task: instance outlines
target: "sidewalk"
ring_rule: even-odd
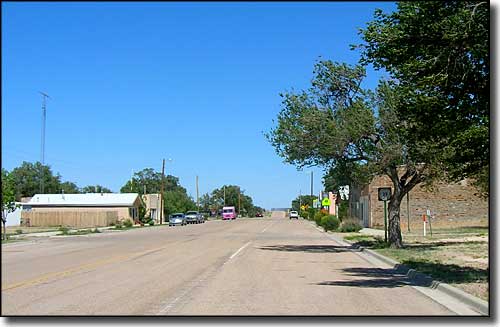
[[[384,230],[369,228],[364,228],[360,230],[360,232],[361,234],[377,236],[381,236],[384,237],[385,235],[385,234]]]

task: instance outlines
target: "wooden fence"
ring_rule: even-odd
[[[64,226],[78,228],[87,228],[101,226],[107,226],[118,221],[118,213],[115,211],[76,211],[58,211],[48,212],[26,211],[22,211],[22,217],[23,225],[34,227],[41,227]]]

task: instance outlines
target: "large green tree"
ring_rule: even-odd
[[[60,191],[65,193],[68,194],[73,194],[80,193],[80,190],[76,184],[72,182],[66,181],[61,183],[60,183],[59,187]]]
[[[297,199],[292,200],[291,206],[292,210],[294,210],[300,212],[301,210],[300,206],[303,205],[308,205],[308,207],[312,207],[313,206],[313,202],[316,198],[317,200],[317,196],[305,195],[301,195],[296,198]]]
[[[177,212],[183,212],[196,209],[196,205],[192,198],[187,193],[186,189],[180,185],[179,179],[174,176],[168,175],[164,177],[164,194],[164,217],[168,217],[168,215]],[[130,178],[120,190],[121,193],[134,193],[145,194],[144,191],[148,194],[161,192],[162,174],[151,168],[146,168],[136,173]]]
[[[234,206],[239,214],[251,217],[261,210],[261,208],[254,206],[252,197],[245,194],[245,190],[239,186],[235,185],[225,185],[220,188],[213,190],[210,196],[210,200],[209,201],[211,208],[216,208],[220,209],[224,206]]]
[[[11,174],[6,170],[2,168],[1,173],[2,192],[1,196],[2,206],[2,216],[3,238],[5,241],[6,237],[6,231],[7,213],[13,212],[16,208],[15,201],[15,184]]]
[[[352,66],[326,60],[316,63],[311,89],[297,93],[291,92],[283,94],[282,109],[278,115],[277,126],[266,135],[277,153],[289,163],[301,168],[305,166],[320,166],[339,179],[342,184],[361,185],[372,179],[375,175],[384,174],[390,177],[393,185],[393,193],[389,205],[389,244],[394,247],[403,246],[400,228],[400,206],[402,198],[417,184],[423,182],[429,183],[440,177],[441,170],[438,164],[438,151],[432,144],[422,143],[408,137],[406,121],[400,119],[396,114],[402,100],[401,95],[394,90],[389,83],[381,82],[375,93],[361,88],[366,71],[361,65]]]
[[[370,63],[389,72],[394,79],[394,86],[398,88],[397,92],[404,95],[401,99],[402,105],[397,107],[397,115],[407,121],[408,137],[434,144],[443,152],[442,160],[447,172],[446,177],[453,181],[457,181],[467,177],[473,177],[484,194],[488,195],[489,169],[489,105],[490,90],[489,77],[489,43],[490,13],[488,1],[406,1],[398,3],[396,12],[388,13],[377,10],[373,21],[360,31],[364,43],[358,46],[362,51],[362,62],[366,64]]]
[[[81,187],[81,192],[84,193],[111,193],[113,192],[109,189],[105,187],[98,184],[96,185],[88,185],[82,188]]]
[[[34,163],[24,162],[20,166],[13,169],[10,173],[14,182],[16,198],[19,201],[23,197],[30,197],[38,193],[42,190],[40,188],[42,177],[44,182],[44,193],[48,194],[53,193],[61,193],[61,176],[58,174],[54,175],[49,165],[43,165],[39,162]]]

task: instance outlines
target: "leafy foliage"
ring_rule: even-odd
[[[16,208],[15,199],[15,186],[14,181],[11,174],[8,173],[8,171],[2,168],[1,173],[2,192],[1,196],[2,206],[2,214],[1,216],[3,228],[3,235],[2,239],[6,240],[7,236],[6,234],[6,230],[5,226],[7,221],[7,213],[13,212]]]
[[[81,189],[81,193],[111,193],[113,192],[109,189],[105,187],[98,184],[96,185],[88,185],[82,188]]]
[[[489,7],[488,2],[468,1],[450,1],[442,2],[422,1],[398,2],[398,10],[388,15],[377,9],[373,22],[369,22],[366,28],[360,31],[365,43],[358,46],[362,51],[362,62],[366,64],[371,63],[377,68],[382,68],[389,72],[395,80],[393,84],[403,96],[397,110],[398,117],[404,117],[408,123],[405,127],[412,142],[418,140],[431,144],[441,152],[443,165],[447,173],[445,177],[455,182],[466,177],[472,177],[483,194],[488,195],[489,143]]]
[[[186,189],[180,185],[178,177],[167,175],[164,180],[164,217],[168,217],[170,214],[178,212],[184,212],[196,209],[196,205],[192,198],[187,193]],[[141,195],[146,191],[146,194],[160,193],[161,189],[162,176],[161,172],[157,172],[152,168],[146,168],[138,172],[134,173],[133,177],[122,186],[120,190],[121,193],[137,193]]]
[[[326,231],[331,231],[336,230],[339,226],[340,222],[338,218],[336,216],[332,215],[326,215],[321,218],[321,225],[324,229]]]
[[[292,200],[292,206],[291,204],[292,210],[299,211],[301,210],[300,205],[307,205],[312,208],[313,204],[313,200],[317,199],[317,196],[306,195],[302,195],[296,198],[297,199]]]
[[[397,110],[402,102],[402,95],[398,93],[390,83],[381,82],[375,92],[364,90],[360,86],[365,76],[365,69],[361,65],[351,66],[326,60],[316,63],[311,89],[297,93],[287,93],[283,95],[282,109],[278,116],[277,126],[267,134],[268,139],[285,161],[298,167],[317,165],[325,167],[329,176],[324,177],[331,188],[343,185],[365,185],[376,175],[385,174],[389,176],[394,186],[394,193],[389,207],[391,244],[400,247],[402,243],[399,221],[399,207],[402,197],[417,184],[423,182],[431,183],[440,177],[439,150],[435,145],[410,138],[406,129],[407,121],[397,116]]]
[[[350,219],[346,219],[341,222],[339,230],[341,232],[357,232],[361,230],[363,228],[357,219],[349,218]]]
[[[60,193],[61,189],[61,176],[58,174],[54,175],[48,165],[43,165],[39,162],[34,163],[24,162],[18,167],[14,168],[11,172],[15,187],[16,200],[19,200],[23,197],[30,197],[40,192],[40,183],[43,178],[44,184],[44,193]]]

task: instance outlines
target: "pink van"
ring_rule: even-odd
[[[235,207],[233,206],[229,206],[227,207],[223,207],[222,214],[222,218],[223,220],[230,219],[236,219],[236,214]]]

